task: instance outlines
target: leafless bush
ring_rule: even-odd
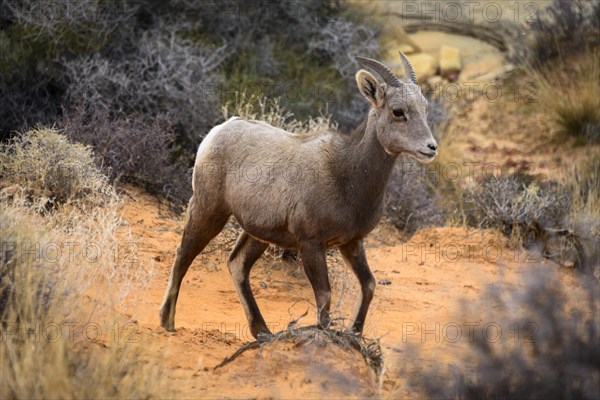
[[[546,256],[560,263],[581,266],[584,249],[581,238],[570,226],[569,217],[572,201],[571,189],[554,181],[539,181],[523,172],[518,172],[508,175],[488,176],[480,183],[464,191],[464,200],[466,204],[467,223],[472,226],[498,229],[517,243],[526,247],[535,247]]]
[[[64,63],[68,80],[67,98],[70,106],[85,107],[90,114],[104,109],[117,116],[134,112],[141,116],[152,118],[161,113],[171,113],[173,120],[182,127],[179,139],[182,143],[195,146],[220,116],[216,91],[220,78],[216,70],[229,54],[227,44],[222,44],[219,48],[211,49],[198,46],[178,35],[174,27],[160,26],[144,33],[134,53],[116,58],[105,58],[97,54],[84,58],[71,60]]]
[[[119,117],[111,117],[107,110],[98,108],[92,113],[75,108],[67,112],[61,122],[66,135],[77,141],[94,147],[98,161],[110,178],[117,181],[134,182],[143,186],[150,191],[164,195],[179,206],[191,196],[191,170],[180,163],[175,163],[171,160],[173,143],[175,139],[170,118],[166,115],[159,115],[153,120],[133,114]]]
[[[353,75],[360,67],[354,58],[358,56],[375,58],[379,57],[380,49],[375,30],[371,27],[353,22],[349,20],[332,18],[313,35],[309,42],[309,50],[326,63],[333,66],[345,80],[345,87],[338,89],[338,97],[343,96],[348,99],[338,98],[336,102],[331,102],[329,110],[342,127],[347,129],[361,120],[369,108],[355,88]]]
[[[564,398],[597,399],[600,388],[600,322],[598,318],[600,299],[598,281],[580,277],[578,281],[577,300],[573,295],[574,289],[561,283],[557,275],[545,272],[529,276],[525,289],[511,295],[508,300],[502,300],[502,294],[495,288],[490,288],[488,302],[501,305],[496,309],[513,310],[516,303],[523,309],[516,321],[513,313],[498,322],[500,326],[517,326],[519,330],[514,339],[515,345],[504,344],[497,346],[479,334],[474,335],[473,349],[477,362],[475,377],[454,366],[445,371],[427,371],[412,378],[413,384],[423,389],[432,398],[487,399],[513,398],[518,399],[543,399]]]
[[[534,18],[530,23],[530,27],[535,35],[536,43],[533,50],[536,61],[542,63],[551,58],[561,55],[566,55],[593,46],[600,45],[600,23],[598,17],[600,13],[600,1],[596,0],[591,1],[583,0],[554,0],[550,6],[535,14]]]
[[[49,90],[45,79],[38,77],[30,77],[26,82],[22,81],[10,81],[0,73],[0,97],[2,101],[0,108],[0,140],[8,139],[13,133],[13,130],[25,126],[30,126],[38,123],[43,124],[51,123],[59,114],[60,109],[59,104],[60,92]]]
[[[137,3],[124,0],[113,1],[106,3],[93,0],[18,0],[6,2],[6,11],[10,13],[10,17],[14,22],[34,27],[39,35],[45,35],[53,40],[56,45],[64,45],[62,34],[66,26],[73,31],[81,33],[93,33],[93,35],[107,36],[122,24],[130,22],[138,7]]]
[[[317,35],[310,40],[309,45],[310,50],[314,52],[319,56],[324,57],[332,61],[333,65],[340,73],[343,77],[351,77],[360,67],[355,58],[356,56],[371,57],[375,57],[380,53],[379,44],[375,36],[375,32],[369,26],[357,24],[351,21],[342,19],[330,19],[325,26],[321,28]]]
[[[481,227],[491,227],[500,229],[506,235],[528,236],[533,234],[532,240],[538,234],[562,226],[570,208],[571,199],[568,190],[554,181],[540,182],[533,177],[522,172],[518,172],[513,174],[497,176],[490,175],[479,184],[466,190],[465,195],[466,202],[470,205],[468,213],[469,223]]]

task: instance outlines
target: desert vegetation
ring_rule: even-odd
[[[517,2],[498,6],[512,21],[490,22],[477,5],[473,22],[464,13],[458,22],[448,21],[453,2],[374,2],[370,4],[322,0],[244,3],[228,1],[20,0],[0,3],[0,392],[1,398],[165,398],[169,397],[286,398],[292,397],[445,398],[598,398],[600,379],[598,320],[600,265],[600,28],[600,1]],[[326,332],[314,326],[312,296],[297,253],[271,245],[253,271],[251,286],[275,336],[267,343],[252,342],[225,263],[241,229],[233,218],[191,267],[182,294],[181,328],[171,334],[159,328],[158,309],[182,230],[185,206],[191,194],[191,171],[198,146],[211,128],[233,116],[259,120],[301,136],[333,130],[348,135],[362,122],[369,107],[355,87],[356,56],[390,60],[404,50],[410,59],[431,62],[421,69],[430,75],[418,81],[429,103],[427,121],[440,148],[437,160],[424,166],[405,155],[398,158],[389,182],[383,220],[365,241],[377,286],[363,337],[346,332],[361,290],[336,248],[326,252],[332,289],[332,326]],[[460,48],[460,31],[493,42],[503,65],[490,73],[483,62]],[[415,33],[421,7],[435,11],[438,3],[442,22],[426,17],[427,32],[439,24],[443,40]],[[440,47],[449,48],[459,62],[447,70]],[[505,340],[490,340],[489,333],[500,327]],[[465,327],[477,326],[470,338]],[[391,63],[400,76],[403,67]]]
[[[65,136],[52,129],[36,129],[19,135],[1,149],[3,189],[0,196],[2,248],[0,278],[0,313],[2,320],[1,370],[3,382],[1,392],[2,398],[28,398],[61,397],[84,398],[132,396],[140,398],[167,392],[157,364],[134,337],[129,345],[118,339],[108,348],[99,336],[108,326],[123,327],[127,320],[119,317],[114,312],[132,292],[142,290],[151,272],[124,258],[115,259],[113,251],[118,242],[114,236],[121,223],[117,208],[120,199],[108,179],[94,163],[93,151],[85,145],[70,142]],[[90,301],[90,292],[102,293]]]

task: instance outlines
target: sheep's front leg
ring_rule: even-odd
[[[374,294],[375,286],[375,280],[367,263],[366,256],[362,240],[356,240],[339,247],[341,253],[346,263],[353,271],[357,277],[361,286],[362,298],[360,307],[354,320],[352,330],[362,335],[362,333],[369,306]]]
[[[325,245],[317,244],[302,244],[299,250],[305,272],[312,286],[315,296],[317,307],[319,325],[322,329],[329,327],[330,323],[331,290],[327,271]]]

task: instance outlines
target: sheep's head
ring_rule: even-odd
[[[384,80],[386,84],[380,84],[376,78],[369,72],[361,69],[356,75],[357,84],[360,92],[374,107],[370,118],[375,118],[374,124],[379,141],[387,153],[395,155],[405,152],[424,163],[431,162],[437,154],[437,144],[427,124],[427,111],[428,103],[417,84],[414,69],[404,54],[400,53],[408,79],[400,80],[389,68],[377,61],[357,56],[357,61],[375,70]]]

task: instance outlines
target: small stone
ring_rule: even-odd
[[[387,279],[383,279],[378,281],[378,283],[381,285],[391,285],[391,281]]]
[[[440,68],[440,74],[445,77],[451,74],[458,74],[462,69],[462,63],[461,59],[460,50],[456,47],[451,46],[443,45],[440,50],[440,56],[439,60]]]

